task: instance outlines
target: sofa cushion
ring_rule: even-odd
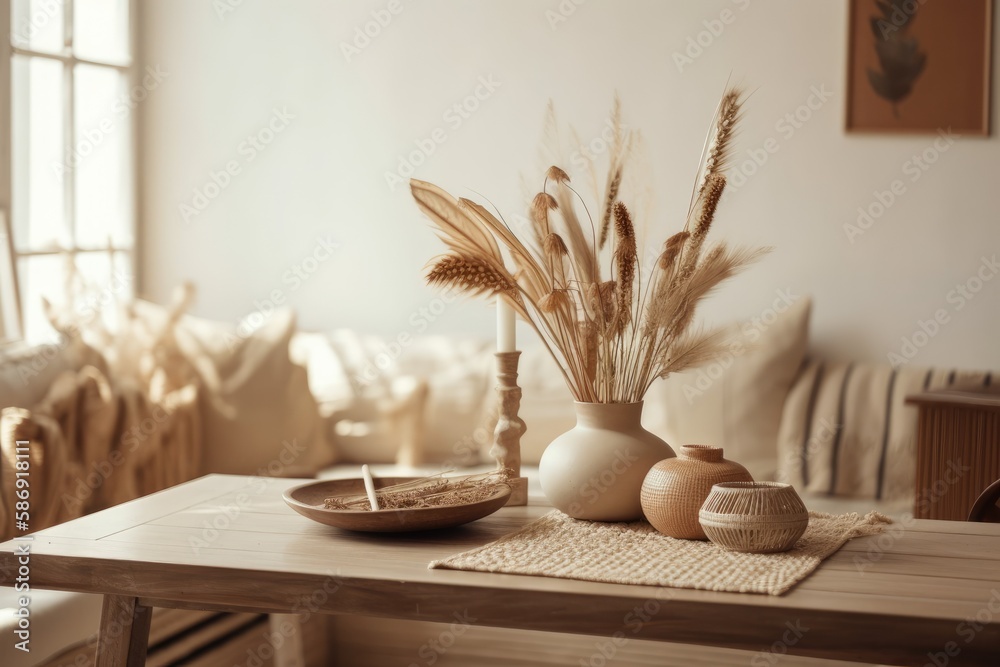
[[[648,429],[663,437],[675,448],[685,444],[710,444],[723,447],[727,458],[740,462],[758,479],[774,479],[779,429],[784,401],[804,357],[808,343],[811,300],[806,297],[795,300],[779,301],[756,319],[729,326],[729,350],[721,358],[702,367],[671,376],[654,384],[646,399],[644,423]]]
[[[277,311],[258,328],[250,332],[244,332],[213,322],[189,316],[182,317],[176,327],[176,344],[197,374],[202,387],[199,406],[204,444],[202,459],[202,473],[263,474],[287,476],[311,475],[333,458],[315,400],[310,392],[306,368],[291,362],[289,347],[295,328],[295,316],[290,310]]]
[[[965,384],[982,384],[987,376],[983,373],[924,368],[905,365],[895,369],[888,364],[862,364],[811,359],[801,370],[785,402],[779,438],[778,464],[780,480],[792,484],[802,493],[892,501],[913,499],[916,459],[917,407],[904,404],[906,396],[926,390]]]
[[[386,463],[397,461],[411,466],[430,461],[450,468],[479,462],[479,450],[491,437],[481,421],[483,398],[491,385],[493,357],[491,344],[476,339],[435,336],[415,338],[404,334],[391,339],[344,330],[335,330],[328,333],[298,333],[292,343],[293,357],[308,367],[310,385],[324,415],[329,419],[339,462]]]

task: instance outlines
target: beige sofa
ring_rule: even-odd
[[[988,373],[826,360],[808,356],[810,300],[803,298],[776,301],[772,310],[749,322],[731,325],[729,353],[710,365],[656,382],[645,398],[643,424],[673,446],[694,443],[723,445],[727,457],[745,465],[757,479],[776,479],[794,484],[812,508],[834,511],[877,508],[895,515],[906,511],[914,500],[916,409],[905,404],[906,396],[924,389],[983,382]],[[329,333],[298,333],[292,341],[292,357],[309,369],[310,387],[325,421],[337,464],[323,471],[324,475],[355,475],[360,463],[378,464],[384,473],[435,471],[489,465],[495,413],[492,341],[440,336],[382,338],[340,329]],[[551,359],[530,339],[523,342],[519,381],[523,394],[520,414],[528,426],[520,447],[529,478],[548,442],[574,425],[572,399]]]

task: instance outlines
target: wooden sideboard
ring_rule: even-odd
[[[1000,477],[1000,387],[993,386],[973,389],[954,389],[931,391],[906,397],[908,403],[919,407],[917,442],[916,492],[914,517],[923,519],[966,520],[979,494]]]

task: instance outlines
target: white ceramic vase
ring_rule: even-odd
[[[574,518],[598,521],[632,521],[642,518],[641,489],[646,473],[658,462],[676,455],[668,444],[641,426],[642,402],[627,404],[582,403],[576,402],[577,425],[571,430],[559,436],[548,445],[540,459],[539,474],[542,490],[553,506]]]

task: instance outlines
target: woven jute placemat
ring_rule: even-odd
[[[673,539],[659,533],[644,521],[629,523],[603,523],[575,520],[557,510],[494,542],[429,564],[433,568],[544,576],[611,583],[649,585],[717,591],[781,595],[813,572],[823,560],[835,552],[850,538],[879,534],[892,520],[876,511],[863,516],[856,513],[836,515],[811,512],[807,530],[792,551],[774,554],[750,554],[727,551],[709,542]]]

